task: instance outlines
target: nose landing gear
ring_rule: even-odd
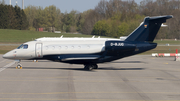
[[[22,65],[20,64],[18,64],[16,68],[17,69],[22,69]]]
[[[17,64],[16,69],[22,69],[22,64],[20,64],[20,60],[17,61],[18,65]]]

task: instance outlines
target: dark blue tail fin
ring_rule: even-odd
[[[129,35],[125,41],[142,41],[153,42],[163,22],[164,23],[165,23],[167,19],[174,17],[171,15],[166,15],[168,16],[163,16],[151,17],[147,17],[145,18],[143,23],[134,31]]]

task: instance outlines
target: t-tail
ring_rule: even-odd
[[[141,23],[139,27],[128,36],[124,41],[120,41],[112,40],[106,41],[105,46],[105,50],[107,50],[107,55],[112,56],[114,60],[125,57],[137,54],[148,51],[149,50],[153,49],[157,47],[157,43],[153,43],[154,40],[159,30],[163,23],[165,23],[167,19],[174,17],[172,15],[168,15],[166,16],[161,16],[151,17],[147,17],[145,18],[143,23]],[[108,59],[107,61],[109,61]]]
[[[165,23],[167,19],[174,17],[171,15],[167,15],[165,16],[161,16],[151,17],[147,17],[145,18],[143,23],[134,31],[127,37],[125,41],[131,41],[146,42],[153,42],[163,22],[164,23]]]

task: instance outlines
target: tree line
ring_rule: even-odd
[[[180,1],[178,0],[142,0],[139,5],[133,0],[121,1],[123,0],[108,0],[110,1],[105,0],[101,0],[92,12],[94,13],[89,15],[96,15],[90,17],[86,19],[85,24],[87,23],[87,25],[93,25],[89,27],[85,26],[88,29],[85,32],[88,34],[102,35],[116,37],[129,35],[135,28],[139,26],[139,25],[144,19],[144,17],[149,16],[174,15],[174,19],[168,20],[167,20],[166,24],[169,26],[166,28],[161,28],[156,38],[161,39],[169,38],[172,39],[176,38],[180,39]]]
[[[78,32],[82,33],[82,29],[85,19],[86,16],[89,11],[88,11],[81,13],[77,11],[73,10],[69,13],[65,12],[66,13],[61,13],[61,10],[55,6],[53,5],[50,6],[43,9],[42,7],[33,6],[29,6],[24,9],[25,14],[26,13],[29,24],[29,30],[37,30],[39,28],[45,28],[44,30],[48,31],[50,27],[55,30],[59,30],[63,32],[73,32],[71,33]]]
[[[5,5],[3,1],[0,5],[0,28],[3,29],[14,29],[23,30],[27,29],[28,25],[26,15],[22,9],[20,7],[16,6],[14,7],[9,5]]]
[[[135,28],[139,26],[146,16],[174,15],[173,19],[167,21],[168,28],[161,28],[156,38],[176,38],[180,39],[180,0],[142,0],[139,5],[133,0],[126,0],[128,1],[120,0],[101,0],[94,9],[91,9],[83,12],[79,12],[75,10],[69,12],[62,13],[60,9],[53,5],[44,8],[35,6],[29,6],[22,10],[16,6],[14,7],[1,4],[5,9],[0,8],[1,11],[3,10],[3,16],[1,12],[0,17],[7,20],[0,20],[7,24],[5,27],[1,24],[2,28],[11,28],[16,29],[15,24],[16,26],[19,24],[10,23],[15,21],[21,25],[27,21],[27,24],[21,29],[36,30],[39,28],[43,28],[48,31],[51,27],[51,31],[58,30],[62,32],[80,33],[87,34],[115,37],[126,36],[132,32]],[[18,9],[21,13],[17,14],[17,10],[14,9]],[[17,20],[18,17],[22,20]],[[15,13],[9,13],[13,11]],[[13,25],[15,26],[10,26]]]

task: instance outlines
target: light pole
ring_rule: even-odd
[[[22,9],[24,9],[24,0],[22,0]]]
[[[18,2],[16,0],[16,6],[19,6],[17,4]]]

